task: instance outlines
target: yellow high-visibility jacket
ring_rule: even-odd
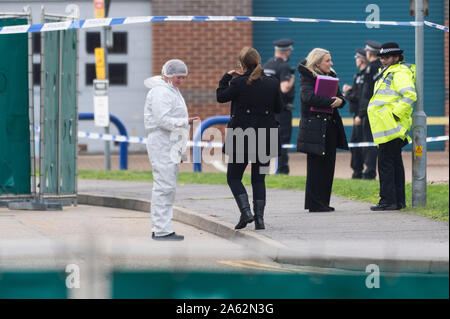
[[[397,138],[412,140],[408,135],[412,120],[411,116],[413,111],[414,105],[417,99],[417,95],[415,87],[415,65],[410,65],[400,62],[401,63],[389,66],[378,79],[374,87],[374,93],[369,103],[367,111],[374,142],[377,145],[386,143]],[[394,115],[399,119],[395,119]]]

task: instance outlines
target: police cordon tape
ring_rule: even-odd
[[[130,136],[116,135],[104,134],[100,133],[84,132],[81,131],[77,133],[79,138],[85,138],[101,140],[106,140],[120,142],[126,142],[133,143],[146,144],[147,140],[146,138]],[[219,148],[223,147],[223,143],[205,142],[199,142],[195,143],[192,141],[188,141],[187,146],[190,147],[196,146],[201,147],[215,147]],[[349,147],[362,147],[375,146],[374,142],[362,142],[358,143],[348,143]],[[427,142],[434,142],[445,141],[449,140],[449,136],[440,136],[436,137],[431,137],[427,138]],[[296,144],[283,144],[281,148],[288,148],[286,149],[296,148]]]
[[[241,16],[138,16],[136,17],[110,18],[96,19],[69,20],[62,22],[55,22],[40,24],[36,24],[9,26],[0,27],[0,34],[9,34],[53,31],[90,28],[108,26],[133,24],[140,23],[163,22],[221,22],[232,21],[243,22],[248,21],[263,22],[283,22],[306,23],[335,23],[358,24],[364,24],[373,26],[378,25],[405,26],[420,26],[424,24],[430,27],[449,32],[448,27],[426,21],[422,22],[408,21],[370,21],[348,20],[315,19],[307,18],[271,17]]]
[[[449,28],[448,26],[444,26],[437,24],[427,21],[424,21],[424,24],[430,27],[434,28],[448,32],[449,32]]]
[[[78,138],[85,138],[97,140],[101,140],[119,142],[125,142],[137,144],[147,144],[147,138],[141,137],[131,136],[117,135],[98,133],[94,132],[90,132],[78,131]],[[201,147],[223,147],[223,143],[205,142],[199,142],[195,143],[192,141],[188,141],[187,146],[190,147],[196,146]],[[348,143],[349,147],[364,147],[375,146],[374,142],[361,142],[357,143]],[[449,140],[449,136],[440,136],[436,137],[429,137],[425,140],[428,142],[436,142],[445,141]],[[296,144],[283,144],[281,148],[296,148]],[[40,133],[40,127],[35,125],[35,131]],[[35,135],[35,140],[39,140],[39,136]]]

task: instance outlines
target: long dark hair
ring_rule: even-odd
[[[252,71],[247,81],[247,84],[250,85],[256,80],[260,78],[263,73],[263,69],[261,63],[261,58],[257,50],[253,48],[249,47],[244,47],[241,51],[239,55],[239,60],[243,68],[247,69]]]

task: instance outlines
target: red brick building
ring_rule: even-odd
[[[182,92],[188,106],[190,116],[198,116],[204,119],[214,115],[229,115],[229,104],[220,104],[216,102],[216,90],[218,82],[223,74],[236,66],[238,52],[245,46],[252,46],[252,22],[163,22],[152,24],[153,49],[152,54],[152,68],[157,75],[165,61],[174,57],[185,61],[189,69],[189,76],[183,88]],[[165,15],[194,15],[199,16],[203,15],[232,16],[249,16],[252,12],[252,0],[188,0],[184,1],[170,0],[153,0],[152,5],[152,15],[156,16]]]

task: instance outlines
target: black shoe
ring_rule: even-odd
[[[264,200],[253,200],[253,204],[255,221],[255,230],[261,230],[265,229],[264,220],[263,218],[264,214],[264,210],[266,201]]]
[[[311,213],[316,212],[329,212],[334,211],[334,207],[333,209],[330,207],[323,207],[325,208],[313,209],[309,209],[310,214]]]
[[[167,235],[161,236],[155,236],[154,232],[152,232],[152,239],[156,240],[165,241],[180,241],[184,240],[184,236],[183,235],[179,235],[174,232],[171,233]]]
[[[247,193],[243,193],[235,197],[235,199],[239,208],[241,214],[240,219],[238,223],[235,227],[235,229],[240,229],[245,228],[247,224],[253,222],[254,218],[251,212],[251,211]]]
[[[352,179],[361,179],[362,178],[362,174],[360,173],[353,173],[352,175]]]
[[[364,175],[363,174],[362,179],[367,180],[375,180],[376,177],[374,176],[370,176]]]
[[[379,204],[375,206],[371,206],[370,209],[372,211],[386,211],[397,210],[399,209],[397,205],[395,205]]]
[[[335,208],[330,206],[328,206],[328,209],[330,209],[330,211],[335,211]]]
[[[398,210],[405,208],[406,208],[406,204],[402,203],[398,203],[397,206]]]

